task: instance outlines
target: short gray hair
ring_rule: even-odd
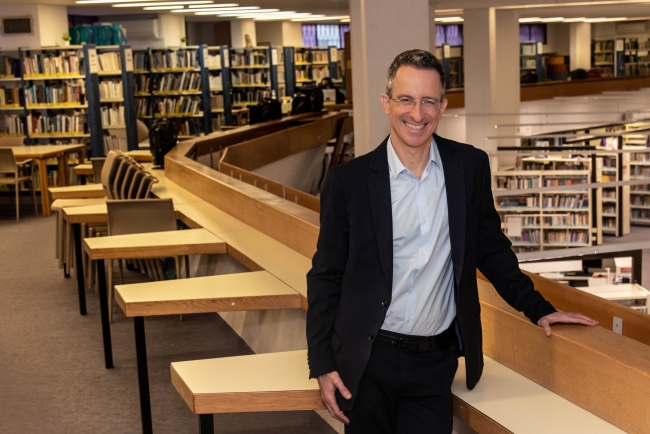
[[[418,49],[414,49],[403,52],[396,57],[391,64],[388,70],[386,85],[386,94],[392,98],[392,91],[396,74],[398,69],[403,66],[410,66],[418,69],[429,70],[434,70],[438,72],[440,77],[442,89],[442,96],[444,99],[445,89],[445,84],[446,80],[443,66],[440,60],[436,58],[433,54],[427,51]]]

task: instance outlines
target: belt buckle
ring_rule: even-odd
[[[413,352],[413,348],[412,346],[416,341],[410,339],[404,338],[400,338],[397,344],[397,350],[403,352]],[[407,345],[412,345],[408,348]]]

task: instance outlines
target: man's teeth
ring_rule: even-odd
[[[417,131],[422,130],[420,129],[424,128],[424,125],[420,125],[418,126],[411,124],[407,122],[404,123],[411,129]]]

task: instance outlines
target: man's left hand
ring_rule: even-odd
[[[557,311],[539,319],[537,325],[543,328],[547,337],[551,337],[552,333],[550,325],[556,323],[565,323],[580,324],[590,326],[594,326],[598,324],[598,321],[592,319],[584,315],[577,313],[568,313]]]

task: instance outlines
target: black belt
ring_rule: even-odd
[[[444,350],[450,348],[451,340],[451,329],[448,330],[438,335],[431,337],[421,337],[417,336],[401,337],[397,336],[393,333],[380,330],[374,340],[375,343],[394,348],[398,351],[403,352],[424,352]]]

